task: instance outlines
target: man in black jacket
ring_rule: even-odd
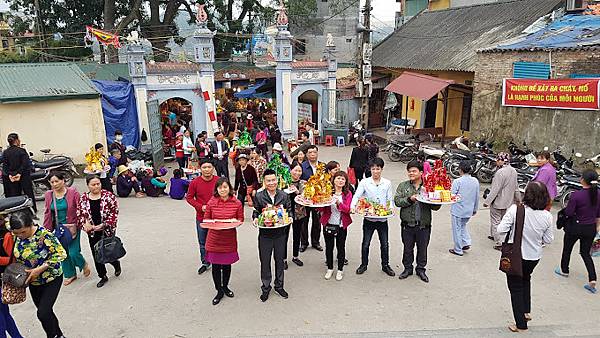
[[[11,197],[20,196],[24,194],[28,196],[33,201],[33,210],[37,212],[33,190],[33,186],[31,176],[31,161],[26,150],[20,147],[22,146],[17,133],[10,133],[7,138],[9,146],[2,154],[2,160],[3,164],[2,173],[2,179],[5,197]]]
[[[217,140],[210,142],[210,148],[211,156],[213,157],[215,166],[217,172],[217,176],[229,178],[228,163],[228,158],[229,150],[227,142],[224,139],[224,135],[221,131],[217,131],[214,135]]]
[[[272,273],[271,270],[271,258],[273,253],[275,264],[275,278],[274,285],[275,291],[282,297],[288,299],[288,294],[284,289],[284,257],[287,249],[286,232],[286,227],[272,229],[259,229],[258,245],[261,267],[262,293],[260,298],[263,303],[268,299],[271,288]],[[272,206],[277,206],[282,205],[289,215],[292,215],[291,202],[287,194],[277,188],[278,184],[278,180],[275,172],[271,169],[266,169],[263,176],[263,182],[266,188],[256,193],[254,204],[253,221],[257,225],[258,218],[265,207]]]

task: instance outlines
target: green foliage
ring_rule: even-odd
[[[34,54],[30,52],[25,53],[25,55],[21,55],[18,53],[13,51],[3,50],[4,51],[0,51],[0,63],[21,63],[36,62],[37,60]]]

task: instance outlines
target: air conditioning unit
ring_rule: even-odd
[[[582,11],[586,9],[587,5],[587,1],[585,0],[567,0],[567,4],[566,8],[567,12],[573,12]]]

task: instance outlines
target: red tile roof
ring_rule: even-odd
[[[295,68],[326,68],[328,67],[328,63],[324,61],[297,61],[292,63],[292,67]]]

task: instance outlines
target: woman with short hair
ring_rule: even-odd
[[[527,330],[527,321],[531,320],[531,274],[541,258],[543,245],[551,243],[554,239],[552,222],[553,222],[552,214],[545,209],[550,199],[546,186],[542,183],[533,181],[528,184],[523,199],[523,206],[511,205],[498,226],[498,235],[502,238],[508,237],[509,244],[514,242],[514,230],[517,219],[517,209],[524,206],[524,220],[521,245],[522,263],[522,276],[507,275],[507,283],[510,291],[513,314],[516,323],[508,328],[513,332]]]

